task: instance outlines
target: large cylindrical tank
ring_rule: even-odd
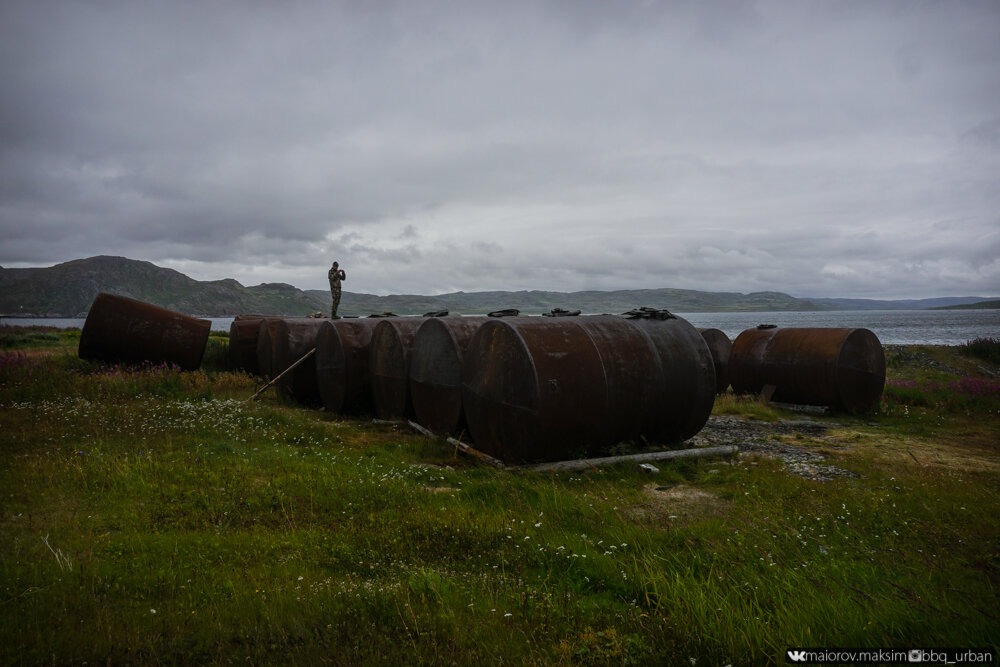
[[[257,351],[257,344],[261,321],[265,319],[272,319],[271,316],[252,314],[242,314],[236,316],[230,327],[229,340],[229,360],[231,369],[245,371],[251,374],[259,374]]]
[[[705,424],[714,399],[714,370],[705,341],[688,322],[676,318],[668,321],[629,320],[614,316],[590,316],[570,318],[515,318],[485,322],[473,336],[465,353],[463,368],[463,403],[469,429],[477,448],[508,462],[556,460],[603,453],[620,441],[643,437],[661,442],[675,442],[695,434]]]
[[[857,414],[866,412],[878,406],[885,383],[885,359],[882,345],[875,334],[864,328],[788,328],[760,327],[742,332],[734,341],[729,370],[734,391],[738,393],[759,393],[767,385],[774,386],[773,400],[787,403],[830,406]]]
[[[271,372],[275,378],[316,346],[316,338],[321,326],[326,320],[319,318],[285,318],[278,321],[275,331]],[[305,405],[317,405],[321,403],[317,382],[316,366],[314,360],[309,359],[292,370],[276,383],[278,394],[286,398],[290,398]]]
[[[381,320],[370,318],[328,320],[321,326],[316,338],[316,368],[318,389],[325,409],[337,413],[351,415],[370,414],[373,410],[369,362],[369,350],[373,330]]]
[[[137,364],[144,362],[175,364],[185,370],[195,370],[200,366],[211,327],[210,320],[191,317],[162,307],[110,293],[103,292],[98,294],[91,306],[81,334],[78,351],[80,358],[115,363]]]
[[[705,340],[712,355],[715,370],[716,384],[716,393],[721,394],[725,393],[730,384],[729,373],[729,360],[733,346],[732,342],[724,332],[715,328],[698,328],[699,332]]]
[[[463,430],[464,422],[462,407],[462,361],[466,347],[477,329],[490,319],[485,317],[432,317],[422,323],[415,335],[409,366],[409,390],[417,422],[438,434],[456,434]]]
[[[375,414],[378,418],[388,420],[400,420],[414,417],[409,391],[409,358],[416,332],[425,319],[421,317],[392,317],[381,319],[373,331],[369,352],[369,367]]]

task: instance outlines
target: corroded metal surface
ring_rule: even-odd
[[[230,329],[229,340],[229,354],[230,368],[234,370],[242,370],[254,375],[259,374],[257,351],[257,345],[260,326],[260,321],[267,319],[281,319],[270,316],[255,314],[242,314],[235,317]]]
[[[508,462],[558,460],[603,453],[620,441],[641,438],[663,442],[677,442],[695,434],[706,421],[714,400],[714,371],[707,344],[686,320],[629,320],[614,316],[587,316],[568,318],[515,318],[485,322],[473,336],[465,355],[463,367],[463,400],[466,418],[477,448]]]
[[[417,422],[438,434],[457,434],[465,428],[462,408],[461,371],[464,352],[473,335],[480,326],[489,320],[485,317],[447,317],[427,319],[418,329],[415,336],[409,366],[409,389]]]
[[[729,373],[729,359],[731,355],[733,344],[726,334],[717,328],[698,328],[699,332],[705,340],[712,355],[715,370],[716,382],[716,394],[725,393],[730,384]]]
[[[90,309],[81,334],[78,351],[80,358],[114,363],[138,364],[144,362],[175,364],[185,370],[195,370],[200,366],[211,327],[211,321],[192,317],[141,301],[108,293],[102,292],[95,299]]]
[[[707,344],[695,327],[683,318],[672,316],[668,318],[636,319],[628,320],[648,335],[659,357],[659,393],[651,413],[654,422],[645,429],[644,436],[649,440],[666,443],[680,442],[696,435],[708,420],[714,405],[716,384],[713,360]]]
[[[730,363],[730,375],[734,391],[738,393],[759,393],[767,385],[774,386],[773,400],[787,403],[830,406],[853,413],[865,413],[878,405],[885,384],[885,360],[882,346],[875,334],[866,329],[836,328],[757,328],[743,331],[734,343]]]
[[[281,318],[270,319],[262,320],[259,325],[256,350],[258,371],[261,376],[269,379],[277,375],[272,370],[274,351],[274,342],[276,339],[276,330]]]
[[[420,317],[393,317],[381,320],[373,331],[369,352],[369,368],[375,413],[378,418],[388,420],[399,420],[415,417],[409,394],[409,359],[417,329],[427,319]]]
[[[290,366],[315,346],[318,332],[325,320],[318,318],[285,318],[278,321],[273,342],[272,372],[275,377]],[[305,405],[319,405],[321,401],[318,389],[315,362],[307,361],[291,371],[276,384],[279,395],[296,401]]]
[[[373,409],[369,364],[369,349],[373,331],[380,321],[375,318],[325,320],[317,335],[315,364],[318,388],[325,409],[337,413],[352,415],[369,414]]]

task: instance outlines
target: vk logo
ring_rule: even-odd
[[[805,651],[795,650],[787,650],[786,652],[788,657],[790,661],[795,662],[803,662],[807,660],[807,656]]]

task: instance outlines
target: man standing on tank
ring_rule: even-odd
[[[332,303],[331,318],[338,319],[337,312],[341,297],[341,282],[346,279],[346,274],[339,266],[338,262],[334,261],[331,268],[328,272],[328,276],[332,295]]]

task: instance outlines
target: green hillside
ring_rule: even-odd
[[[956,305],[933,308],[933,310],[969,310],[992,309],[1000,309],[1000,300],[990,300],[986,301],[981,301],[969,304]]]
[[[254,287],[245,287],[235,280],[196,281],[174,270],[155,266],[151,263],[119,257],[100,256],[86,259],[75,260],[47,268],[15,269],[0,269],[0,314],[45,317],[80,317],[85,315],[97,293],[104,291],[126,296],[188,314],[209,317],[223,317],[250,312],[259,312],[288,315],[305,315],[328,307],[327,299],[319,300],[290,285],[278,283],[264,284]]]
[[[279,315],[307,315],[318,311],[328,312],[331,297],[326,290],[304,290],[282,283],[270,283],[247,288],[235,280],[197,281],[181,273],[146,262],[119,257],[100,256],[72,261],[46,268],[0,269],[0,315],[34,317],[84,317],[97,293],[104,291],[126,296],[188,314],[206,317],[225,317],[254,312]],[[483,313],[499,309],[516,308],[527,314],[539,314],[555,308],[577,309],[587,313],[620,313],[638,306],[653,306],[683,312],[820,310],[822,306],[778,292],[738,293],[718,293],[664,288],[666,289],[564,292],[538,291],[453,293],[433,296],[411,295],[378,296],[369,294],[344,292],[339,313],[343,315],[364,315],[389,311],[409,315],[441,310],[464,314]]]

